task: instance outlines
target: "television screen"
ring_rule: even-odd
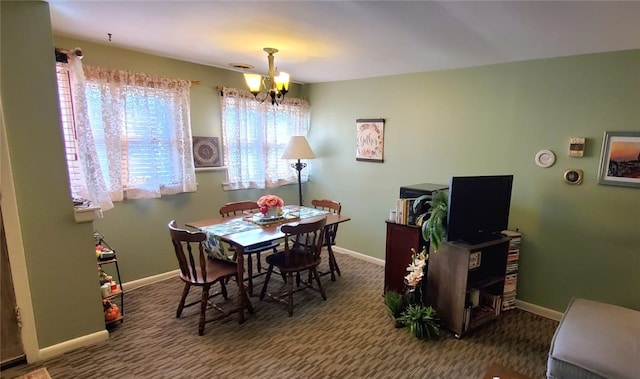
[[[500,232],[508,228],[513,175],[495,175],[493,176],[463,176],[451,178],[449,189],[449,202],[447,216],[447,240],[474,244],[489,241],[500,237]]]

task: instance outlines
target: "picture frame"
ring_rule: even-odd
[[[601,152],[598,180],[598,184],[640,188],[640,131],[625,131],[623,132],[605,132]]]
[[[356,161],[376,162],[380,163],[384,162],[383,151],[384,153],[384,124],[385,120],[380,118],[381,119],[356,119]]]
[[[209,137],[195,136],[192,137],[193,143],[193,149],[194,165],[196,169],[203,169],[215,167],[221,167],[221,163],[222,161],[220,152],[219,137]]]

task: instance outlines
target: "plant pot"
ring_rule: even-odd
[[[278,215],[278,208],[276,207],[272,208],[268,208],[266,213],[264,215],[265,218],[276,218]]]
[[[406,325],[398,318],[393,318],[394,322],[394,327],[397,328],[404,328]]]

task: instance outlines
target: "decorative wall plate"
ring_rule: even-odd
[[[210,167],[217,167],[221,166],[220,151],[218,137],[193,137],[193,146],[194,164],[195,168]]]
[[[552,166],[555,162],[555,155],[552,151],[548,150],[540,150],[536,155],[534,159],[536,164],[540,167],[546,168]]]

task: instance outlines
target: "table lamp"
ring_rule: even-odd
[[[302,206],[303,204],[301,184],[301,170],[308,165],[299,161],[302,159],[315,159],[316,157],[304,136],[292,136],[282,156],[282,159],[297,159],[297,163],[292,163],[291,167],[297,170],[298,174],[299,200],[299,205]]]

